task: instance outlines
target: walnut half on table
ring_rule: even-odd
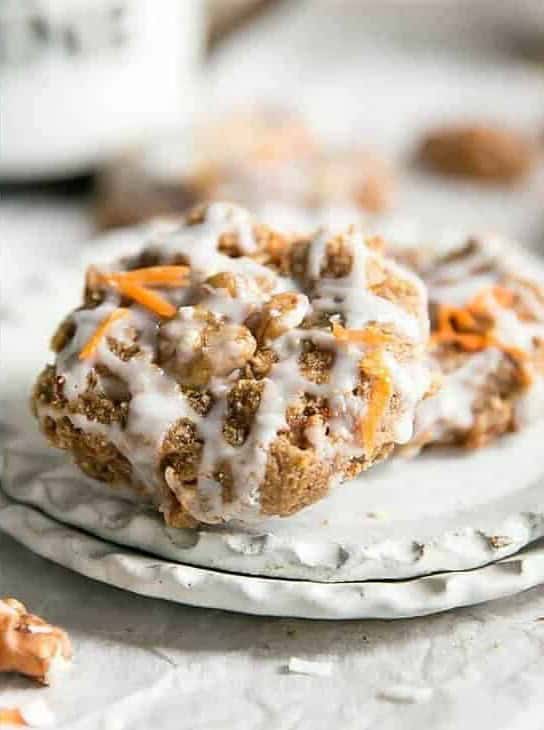
[[[21,674],[47,685],[58,670],[65,667],[72,658],[72,649],[68,635],[60,628],[50,625],[39,617],[28,612],[25,606],[14,598],[5,598],[0,600],[0,672],[12,672]]]

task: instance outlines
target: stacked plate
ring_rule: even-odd
[[[447,451],[428,454],[411,461],[397,459],[337,489],[329,498],[287,520],[269,519],[249,529],[235,526],[183,530],[166,528],[161,517],[121,492],[106,488],[83,476],[61,455],[47,450],[42,443],[15,441],[8,446],[0,504],[0,528],[39,554],[84,575],[136,593],[189,604],[257,614],[291,616],[320,619],[395,618],[422,615],[514,594],[544,582],[544,501],[544,471],[542,461],[534,458],[544,440],[544,424],[504,439],[490,448],[464,455]]]

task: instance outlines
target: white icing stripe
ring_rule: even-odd
[[[131,343],[124,335],[130,324],[137,323],[142,334],[139,344],[145,352],[125,362],[110,351],[105,337],[99,344],[93,357],[81,362],[78,357],[83,345],[101,322],[115,307],[109,302],[91,310],[82,310],[72,315],[77,327],[75,337],[58,356],[57,367],[64,377],[64,392],[69,399],[86,391],[88,374],[98,361],[127,384],[131,396],[128,421],[124,430],[117,424],[106,425],[95,421],[91,422],[82,414],[72,415],[71,419],[76,427],[100,433],[107,437],[130,462],[141,486],[158,485],[156,460],[161,443],[171,425],[181,418],[188,418],[198,422],[198,417],[190,407],[174,381],[166,377],[162,370],[151,363],[149,352],[155,345],[151,338],[156,339],[156,324],[150,325],[152,317],[135,307],[131,307],[131,317],[115,323],[108,334],[122,342]]]
[[[309,248],[306,275],[311,279],[317,281],[320,277],[322,268],[324,264],[327,251],[327,246],[331,236],[330,230],[324,228],[318,232],[311,243]]]
[[[367,288],[367,264],[370,257],[375,256],[367,247],[361,233],[355,231],[347,237],[353,258],[351,270],[348,275],[340,278],[323,277],[316,282],[313,303],[314,308],[323,311],[340,312],[345,315],[346,327],[357,329],[364,328],[370,323],[377,323],[390,326],[401,335],[417,342],[422,336],[421,318],[425,322],[426,317],[417,318],[389,300],[374,294]],[[320,272],[326,247],[323,243],[328,238],[324,233],[320,233],[310,246],[309,259],[315,272]],[[416,282],[416,277],[392,262],[387,262],[385,270],[393,272],[397,277],[412,282]],[[427,306],[422,286],[419,282],[416,289],[422,298],[422,307]],[[317,256],[313,254],[314,246],[317,250]]]

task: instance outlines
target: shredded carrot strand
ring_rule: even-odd
[[[353,344],[372,345],[377,346],[393,340],[394,336],[390,334],[383,332],[376,327],[370,326],[364,329],[360,330],[345,328],[341,325],[337,323],[333,323],[332,330],[333,334],[339,342],[347,344]]]
[[[509,346],[501,342],[492,331],[493,323],[489,306],[489,297],[493,298],[501,307],[508,308],[512,306],[514,301],[514,293],[509,289],[503,286],[495,285],[482,290],[464,307],[451,307],[443,305],[438,308],[437,327],[430,340],[436,343],[458,345],[467,352],[474,352],[483,350],[489,347],[496,347],[512,358],[519,369],[522,382],[528,386],[532,381],[532,377],[527,366],[528,354],[520,348]],[[480,316],[480,323],[476,320]]]
[[[129,310],[122,308],[117,308],[104,318],[93,334],[86,343],[79,354],[79,358],[82,360],[86,359],[92,356],[96,350],[100,342],[109,328],[117,321],[123,318],[129,314]]]
[[[468,309],[456,307],[441,306],[439,310],[438,321],[439,329],[448,330],[452,330],[452,324],[454,324],[460,329],[470,329],[476,327],[476,321],[472,312]]]
[[[496,285],[491,288],[491,290],[493,295],[496,300],[502,307],[507,308],[512,307],[514,300],[515,296],[511,289],[502,286]]]
[[[488,333],[476,333],[458,332],[452,329],[446,329],[433,333],[431,339],[433,342],[445,344],[457,344],[468,352],[473,352],[482,350],[495,344],[494,340]]]
[[[376,351],[364,357],[360,364],[362,369],[371,379],[375,381],[369,398],[368,413],[359,421],[359,433],[367,454],[371,453],[374,447],[377,432],[382,418],[389,404],[393,390],[392,381],[389,371],[382,361],[382,351]]]
[[[86,283],[89,288],[95,288],[101,284],[112,286],[125,296],[137,302],[159,316],[167,318],[173,317],[177,311],[175,306],[162,296],[151,291],[149,287],[158,286],[164,288],[178,288],[186,284],[186,277],[190,267],[178,265],[164,265],[131,270],[126,272],[116,272],[102,273],[92,266],[87,270]]]
[[[170,318],[174,317],[177,311],[176,307],[163,297],[138,283],[122,278],[117,280],[108,278],[109,282],[115,285],[119,292],[125,296],[133,300],[154,313],[159,317]]]
[[[488,309],[488,303],[489,297],[493,298],[502,308],[509,308],[513,305],[514,299],[514,293],[506,287],[498,285],[495,285],[485,288],[481,291],[467,304],[467,308],[476,313],[484,314],[489,314]]]
[[[20,711],[18,708],[0,708],[0,725],[23,726],[28,726]]]
[[[104,275],[105,277],[117,282],[120,281],[131,281],[143,285],[150,286],[157,285],[166,288],[176,288],[184,284],[190,267],[178,265],[164,265],[131,270],[126,272],[121,272]]]
[[[383,352],[385,345],[395,339],[393,334],[385,333],[376,327],[370,326],[361,330],[345,328],[337,323],[333,323],[332,331],[338,341],[345,344],[358,344],[368,346],[374,349],[363,357],[359,366],[372,381],[372,388],[369,398],[368,411],[364,418],[360,419],[358,426],[359,435],[367,453],[371,453],[375,444],[377,432],[382,418],[389,404],[393,391],[392,380],[388,369],[383,362]]]

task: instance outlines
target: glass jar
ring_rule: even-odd
[[[2,128],[1,133],[0,178],[5,181],[21,181],[59,178],[87,172],[120,150],[143,142],[157,134],[183,130],[189,123],[194,110],[198,88],[198,69],[204,31],[204,0],[1,0],[0,5],[0,72]]]

